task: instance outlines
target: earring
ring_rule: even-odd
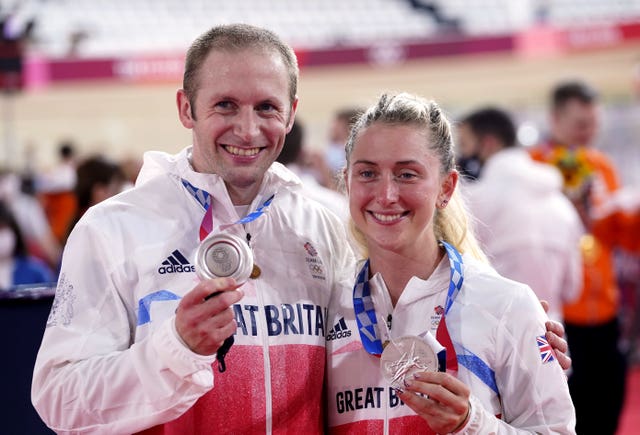
[[[445,208],[448,202],[449,201],[445,199],[445,201],[444,199],[441,203],[441,208]]]

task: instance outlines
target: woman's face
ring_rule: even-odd
[[[370,254],[377,249],[388,250],[408,255],[425,247],[425,243],[436,243],[433,227],[433,222],[436,206],[449,199],[457,180],[454,172],[443,177],[438,156],[428,146],[428,133],[414,126],[375,123],[359,133],[355,141],[348,168],[347,179],[351,216],[357,228],[364,234]]]

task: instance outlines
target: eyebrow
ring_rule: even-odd
[[[404,160],[400,161],[394,162],[395,165],[405,165],[418,164],[420,163],[416,160]],[[370,161],[362,159],[354,161],[354,164],[363,164],[374,165],[378,165],[377,163]]]

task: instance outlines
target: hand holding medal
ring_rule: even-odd
[[[440,367],[438,356],[438,352],[444,352],[444,347],[440,346],[429,332],[427,336],[433,340],[424,339],[419,337],[407,336],[392,340],[385,346],[380,359],[381,370],[385,379],[389,382],[390,386],[398,390],[403,390],[407,387],[407,382],[414,379],[414,374],[424,371],[438,371]]]

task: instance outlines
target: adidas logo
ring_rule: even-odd
[[[191,272],[195,272],[195,266],[191,265],[187,259],[178,251],[180,250],[174,250],[171,254],[166,260],[162,262],[162,266],[158,269],[158,273],[163,274],[172,273]]]
[[[343,338],[351,337],[351,331],[347,327],[347,326],[343,316],[334,326],[327,335],[326,340],[328,341],[335,340]]]

